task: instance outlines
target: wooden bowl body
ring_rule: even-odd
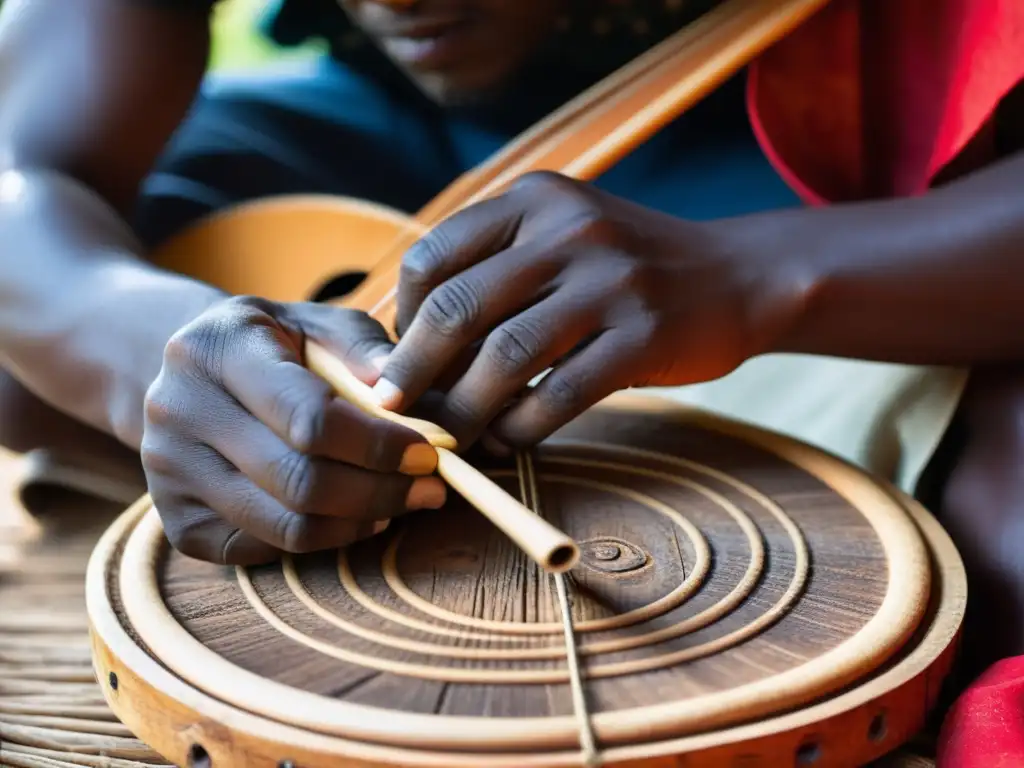
[[[540,447],[536,458],[543,512],[580,542],[584,557],[571,573],[574,612],[593,724],[606,766],[861,765],[904,742],[920,728],[949,667],[967,596],[963,568],[952,543],[931,516],[901,493],[806,445],[660,400],[619,394],[569,425]],[[177,764],[268,766],[573,766],[580,760],[559,621],[550,581],[480,515],[455,499],[442,511],[407,516],[382,535],[342,553],[319,553],[256,569],[228,569],[193,561],[167,549],[156,512],[144,498],[109,530],[90,563],[88,595],[96,668],[111,707],[137,735]],[[484,467],[497,480],[516,486],[508,465]]]

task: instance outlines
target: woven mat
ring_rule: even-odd
[[[42,525],[25,525],[20,509],[0,511],[0,530],[10,535],[5,569],[0,569],[0,765],[22,768],[70,768],[74,766],[94,766],[98,768],[136,768],[169,764],[130,733],[107,708],[93,671],[90,653],[84,583],[85,570],[95,542],[120,510],[100,503],[59,504],[55,496],[53,509],[45,510]],[[9,458],[0,476],[10,480],[13,474]]]
[[[119,723],[105,703],[92,669],[84,595],[84,576],[89,556],[98,538],[120,510],[105,504],[54,500],[52,507],[40,515],[41,526],[25,516],[8,491],[0,495],[0,541],[8,542],[0,554],[0,642],[0,765],[21,768],[73,768],[78,765],[99,768],[139,768],[169,765]],[[871,768],[934,768],[934,761],[921,755],[928,754],[927,745],[913,745],[874,764]],[[0,483],[10,484],[17,476],[17,464],[11,457],[0,455]]]

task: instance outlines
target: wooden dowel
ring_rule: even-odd
[[[371,415],[398,423],[423,435],[432,446],[439,449],[456,450],[457,442],[453,436],[445,430],[427,421],[409,417],[386,410],[379,405],[371,387],[358,379],[341,360],[320,345],[308,340],[305,346],[306,361],[308,368],[329,383],[339,396]]]
[[[528,508],[455,453],[457,442],[450,433],[427,421],[409,417],[386,410],[378,404],[371,388],[359,379],[336,357],[315,342],[306,342],[306,361],[309,368],[328,382],[339,395],[369,414],[396,422],[423,435],[438,453],[438,474],[457,492],[501,530],[532,559],[548,572],[560,573],[570,570],[579,559],[579,548],[574,540]]]

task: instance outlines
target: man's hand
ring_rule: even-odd
[[[334,396],[328,384],[304,367],[302,351],[305,338],[313,339],[340,356],[361,380],[373,385],[379,373],[379,361],[392,349],[383,327],[362,313],[313,304],[279,304],[248,298],[232,298],[216,305],[176,334],[167,345],[163,368],[147,395],[142,457],[151,495],[174,547],[197,559],[229,564],[255,564],[274,560],[283,551],[295,553],[341,546],[373,533],[375,524],[410,509],[439,507],[445,499],[445,486],[437,476],[426,477],[436,468],[436,453],[420,435],[390,421],[374,418]]]
[[[752,356],[768,351],[800,312],[806,286],[795,263],[751,257],[721,236],[722,226],[694,224],[651,211],[556,174],[527,174],[508,193],[465,209],[431,231],[406,254],[400,279],[398,324],[403,337],[388,360],[376,389],[387,408],[402,409],[457,374],[435,419],[464,445],[475,440],[490,424],[490,434],[510,446],[535,444],[605,396],[628,387],[681,385],[721,377]],[[533,378],[553,369],[519,401],[509,406]]]

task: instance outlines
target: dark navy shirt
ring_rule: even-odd
[[[282,105],[325,99],[323,103],[302,106],[313,115],[324,115],[341,130],[349,123],[361,125],[359,140],[375,145],[388,141],[400,142],[403,199],[395,200],[392,179],[400,174],[380,172],[380,155],[370,153],[347,166],[359,183],[344,194],[382,200],[404,210],[416,210],[465,169],[474,167],[574,95],[706,12],[717,0],[567,0],[582,8],[571,25],[559,24],[538,54],[502,91],[474,106],[443,106],[429,100],[350,21],[337,0],[276,0],[269,2],[262,23],[266,34],[283,46],[315,41],[326,42],[332,56],[296,76],[310,79],[309,87],[280,101]],[[743,213],[796,202],[763,155],[746,116],[742,76],[733,79],[662,130],[595,181],[609,192],[674,215],[700,219]],[[186,2],[202,12],[216,4],[216,0],[133,0],[137,2],[168,3],[179,9]],[[281,130],[282,140],[303,142],[303,122],[297,113],[294,130]],[[274,78],[267,79],[267,102],[274,103]],[[282,122],[280,110],[271,110],[275,120]],[[381,115],[393,116],[378,126]],[[230,112],[231,100],[220,106]],[[259,88],[258,75],[251,83]]]
[[[564,24],[552,34],[527,67],[489,106],[479,110],[481,119],[506,123],[508,128],[528,126],[581,91],[688,24],[716,5],[721,0],[570,0]],[[284,48],[314,42],[324,43],[332,56],[348,67],[390,89],[396,90],[413,100],[424,98],[350,20],[337,0],[269,0],[260,24],[265,35]],[[207,11],[221,0],[137,0],[141,2],[162,3],[180,8],[185,4]]]
[[[555,31],[519,77],[485,107],[477,109],[479,119],[504,124],[507,129],[519,130],[535,122],[578,93],[696,19],[718,4],[721,0],[571,0],[565,26]],[[269,2],[262,26],[266,35],[281,46],[292,46],[314,41],[324,42],[333,57],[388,88],[404,91],[408,99],[423,99],[422,94],[411,86],[397,68],[351,23],[337,0],[274,0]],[[735,111],[737,98],[727,99]]]

